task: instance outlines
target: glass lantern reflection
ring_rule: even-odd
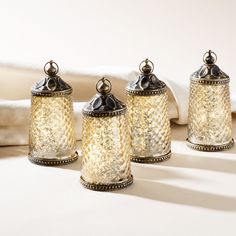
[[[31,118],[29,136],[29,160],[35,164],[44,165],[50,165],[50,166],[67,164],[77,160],[78,156],[76,150],[76,142],[73,117],[73,107],[71,95],[73,89],[57,75],[59,69],[57,64],[52,61],[45,64],[44,70],[47,76],[35,85],[32,88],[31,111]],[[47,65],[51,66],[46,70]]]
[[[160,162],[169,159],[171,155],[170,123],[168,113],[168,102],[167,87],[165,83],[157,78],[153,73],[154,66],[152,62],[147,59],[141,63],[139,67],[141,73],[135,81],[130,82],[127,88],[127,101],[129,125],[131,140],[131,151],[130,153],[132,161],[140,163],[151,163]]]
[[[127,127],[126,106],[113,95],[110,93],[111,89],[111,82],[104,78],[97,82],[97,88],[98,94],[84,107],[83,112],[82,155],[82,171],[81,182],[84,187],[92,190],[105,191],[114,190],[126,187],[132,184],[133,180],[131,173],[131,167],[129,155],[129,137]]]
[[[218,151],[230,148],[233,146],[234,142],[232,135],[232,126],[231,107],[229,87],[229,76],[225,73],[215,64],[217,57],[215,53],[210,50],[203,55],[204,65],[197,71],[191,75],[190,92],[188,123],[188,132],[187,145],[195,150],[204,151]]]

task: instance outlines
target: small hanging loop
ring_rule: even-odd
[[[96,88],[97,92],[101,93],[102,94],[108,94],[112,89],[112,85],[110,81],[111,80],[109,80],[104,77],[98,81],[96,85]]]
[[[55,76],[59,71],[59,67],[56,62],[55,62],[52,60],[50,60],[50,61],[46,63],[44,67],[44,71],[47,75],[51,76]],[[49,64],[50,66],[47,70],[46,68]]]
[[[203,60],[205,64],[214,64],[217,60],[217,55],[212,51],[210,50],[206,52],[203,56]]]
[[[143,73],[147,74],[152,73],[154,69],[154,65],[153,62],[148,59],[143,60],[140,64],[139,67],[140,72]]]

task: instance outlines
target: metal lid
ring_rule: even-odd
[[[66,94],[70,94],[72,93],[72,89],[70,85],[69,85],[60,78],[61,77],[56,74],[59,72],[59,68],[57,64],[53,61],[52,60],[48,62],[47,62],[44,67],[44,71],[47,76],[33,86],[31,92],[32,90],[32,94],[36,96],[62,96]],[[47,70],[46,68],[49,64],[49,68]]]
[[[112,94],[110,92],[112,88],[111,82],[107,79],[103,78],[98,81],[96,85],[96,89],[98,93],[93,97],[91,101],[87,103],[83,109],[83,114],[89,116],[98,117],[115,116],[124,114],[126,111],[126,105],[120,101]]]
[[[154,69],[154,65],[150,60],[146,59],[140,63],[139,68],[140,72],[141,72],[136,81],[131,81],[128,85],[126,89],[129,95],[130,94],[138,95],[143,96],[148,96],[152,95],[161,94],[165,92],[167,88],[166,84],[162,81],[160,80],[152,73]]]
[[[190,78],[191,78],[191,81],[204,84],[224,84],[229,82],[229,76],[220,69],[215,63],[217,60],[217,55],[213,52],[210,50],[203,55],[203,60],[205,64],[201,66],[201,68],[192,74]]]

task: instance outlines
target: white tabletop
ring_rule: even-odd
[[[113,235],[175,235],[188,236],[199,235],[203,236],[215,235],[224,235],[231,236],[236,235],[236,147],[228,151],[213,153],[200,152],[188,149],[184,142],[186,135],[186,126],[180,126],[174,125],[172,133],[173,138],[172,147],[173,156],[169,161],[158,164],[138,164],[132,163],[132,170],[134,177],[134,184],[128,188],[113,192],[95,192],[83,188],[79,181],[81,166],[81,160],[69,165],[61,167],[44,167],[31,164],[26,157],[28,147],[24,146],[0,148],[0,236],[44,236]],[[234,137],[236,137],[236,116],[234,116]]]

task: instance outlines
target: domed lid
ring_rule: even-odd
[[[120,115],[125,113],[126,109],[126,105],[120,101],[112,94],[110,92],[112,88],[111,82],[107,79],[103,78],[98,81],[96,85],[96,89],[98,93],[93,97],[91,101],[87,103],[83,109],[83,114],[89,116],[98,117],[115,116]]]
[[[48,62],[47,62],[44,67],[44,71],[47,76],[33,86],[31,92],[32,90],[32,94],[36,96],[62,96],[66,94],[70,94],[72,93],[72,89],[70,85],[69,85],[60,78],[57,74],[59,70],[59,68],[57,64],[53,61],[52,60]],[[49,68],[47,70],[46,68],[49,64]]]
[[[147,60],[142,61],[139,66],[140,73],[136,81],[131,81],[128,85],[126,89],[129,94],[133,94],[142,96],[146,96],[160,94],[165,92],[167,88],[166,84],[162,81],[160,80],[152,73],[154,69],[154,65],[150,60],[146,59]]]
[[[221,84],[228,83],[229,81],[229,76],[220,69],[215,63],[217,61],[217,57],[215,53],[210,50],[203,55],[203,60],[205,64],[202,65],[200,69],[193,73],[190,78],[191,78],[191,81],[204,84]]]

